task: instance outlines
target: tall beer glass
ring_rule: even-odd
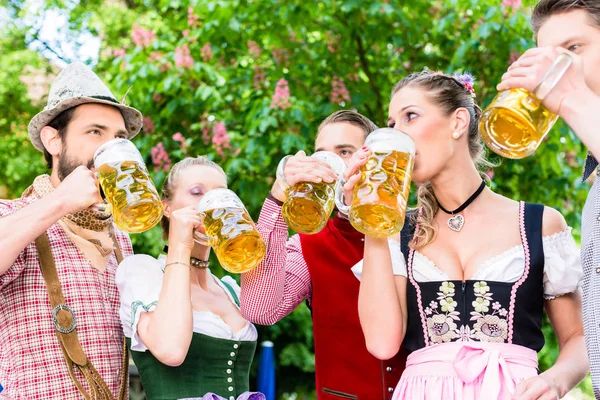
[[[222,267],[232,273],[242,273],[254,269],[264,258],[266,254],[266,247],[249,214],[239,197],[231,189],[217,188],[207,192],[200,201],[196,210],[203,218],[203,223],[206,234],[195,231],[195,240],[199,243],[213,248]]]
[[[352,225],[359,231],[369,236],[382,237],[392,236],[400,232],[404,224],[405,217],[415,156],[415,145],[411,138],[402,132],[389,128],[383,128],[372,132],[367,138],[365,145],[370,148],[371,154],[366,164],[360,167],[360,177],[354,188],[352,201],[349,207],[344,204],[340,184],[336,189],[336,204],[339,210],[347,214]]]
[[[143,232],[153,227],[161,220],[163,213],[162,202],[150,177],[141,155],[133,143],[125,139],[114,139],[102,145],[94,154],[94,164],[99,180],[100,185],[108,203],[106,211],[112,213],[116,224],[118,228],[130,233],[138,233]]]
[[[480,133],[483,140],[492,151],[506,158],[519,159],[526,157],[534,153],[559,117],[552,113],[542,105],[542,101],[558,82],[567,70],[572,62],[572,58],[566,54],[561,54],[547,72],[539,86],[531,93],[524,89],[512,89],[500,92],[482,114],[480,122]]]
[[[335,186],[336,182],[329,183],[323,182],[319,183],[305,182],[299,182],[286,190],[287,198],[282,208],[283,217],[290,228],[299,233],[308,234],[314,234],[322,230],[326,224],[333,210],[335,203]],[[343,159],[334,153],[326,151],[320,151],[315,153],[311,156],[328,164],[333,168],[340,179],[343,175],[345,164]]]

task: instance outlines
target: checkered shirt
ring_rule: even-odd
[[[51,308],[44,280],[40,270],[35,242],[31,242],[20,254],[8,271],[0,276],[0,384],[5,388],[0,394],[0,399],[79,399],[84,398],[71,380],[52,322]],[[46,230],[66,303],[73,311],[77,319],[77,335],[84,351],[115,397],[119,394],[123,346],[123,335],[119,317],[119,298],[115,280],[117,265],[116,256],[112,255],[104,272],[95,269],[66,235],[60,226],[56,223]],[[33,196],[12,201],[0,200],[0,219],[36,201]],[[116,230],[118,242],[125,258],[133,253],[128,235]],[[75,372],[79,380],[85,387],[86,383],[80,372]]]
[[[587,200],[583,210],[582,223],[581,260],[584,273],[583,282],[583,312],[585,339],[590,364],[593,387],[596,399],[600,399],[600,180],[597,170],[595,180],[589,192]],[[589,153],[586,163],[583,179],[586,180],[598,165],[593,156]]]
[[[282,206],[272,199],[268,197],[265,201],[256,225],[257,229],[264,239],[267,246],[267,254],[262,263],[252,271],[242,274],[241,297],[241,313],[245,318],[254,323],[264,325],[272,325],[291,313],[301,302],[311,297],[312,286],[308,267],[302,253],[300,238],[297,234],[288,239],[288,227],[282,215]]]

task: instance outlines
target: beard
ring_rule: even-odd
[[[88,169],[92,169],[95,160],[91,159],[86,163],[76,160],[72,157],[68,155],[66,147],[63,152],[59,155],[58,170],[58,177],[61,182],[69,175],[78,167],[82,165],[86,166]]]

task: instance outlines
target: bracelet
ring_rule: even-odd
[[[165,271],[168,266],[178,264],[187,266],[189,269],[190,265],[183,262],[172,262],[167,264],[166,263],[164,270],[165,268]]]

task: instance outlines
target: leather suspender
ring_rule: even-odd
[[[86,400],[105,400],[112,399],[111,391],[85,354],[77,337],[77,321],[73,312],[65,302],[52,253],[47,235],[45,232],[35,240],[40,263],[40,269],[47,287],[52,311],[52,319],[61,348],[72,380]],[[127,347],[124,339],[121,384],[118,400],[126,399],[129,363]],[[115,246],[115,253],[118,263],[122,262],[123,256],[113,231],[110,234]],[[80,370],[90,389],[89,394],[74,374],[74,367]]]

